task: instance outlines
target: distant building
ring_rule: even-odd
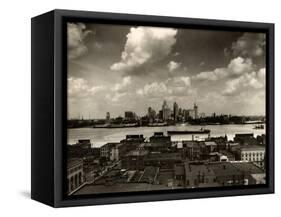
[[[110,153],[110,160],[113,161],[118,161],[126,154],[127,150],[126,144],[125,144],[120,143],[116,144],[111,148]]]
[[[198,106],[195,102],[194,104],[194,109],[195,119],[198,119],[199,115],[198,117]]]
[[[171,142],[171,137],[169,136],[165,136],[163,132],[154,132],[154,135],[150,137],[149,141],[152,143],[166,143],[170,144]]]
[[[171,145],[171,138],[170,136],[166,136],[162,133],[164,132],[155,132],[153,136],[150,137],[149,142],[146,146],[147,149],[151,151],[166,152],[170,149]]]
[[[214,172],[208,165],[204,164],[191,164],[187,162],[183,165],[185,165],[185,186],[188,187],[198,187],[213,186],[217,186],[216,176]]]
[[[106,112],[106,123],[109,124],[110,122],[110,113],[108,112]]]
[[[166,101],[165,99],[162,106],[163,118],[162,116],[163,121],[166,121],[170,119],[171,115],[171,111],[168,106]]]
[[[225,150],[218,152],[213,152],[209,154],[209,161],[214,162],[224,162],[233,161],[235,160],[235,156],[231,153]]]
[[[177,103],[175,102],[174,101],[173,110],[173,115],[174,121],[177,121],[178,119],[179,111],[179,107]]]
[[[143,170],[145,166],[144,165],[144,158],[148,153],[148,151],[140,149],[141,150],[133,150],[126,154],[123,158],[121,164],[123,169],[134,170]]]
[[[159,167],[162,169],[171,169],[173,168],[175,164],[183,162],[182,161],[182,157],[181,153],[164,153],[158,152],[160,153],[151,153],[145,156],[144,161],[144,165],[146,166],[150,166]]]
[[[70,193],[76,190],[83,184],[84,180],[83,167],[83,163],[82,159],[69,159],[67,163],[67,171],[68,189],[68,193]]]
[[[210,169],[213,170],[216,178],[216,182],[219,183],[220,186],[228,186],[243,185],[245,184],[244,180],[245,178],[245,174],[229,162],[219,162],[215,163],[210,163],[209,166]]]
[[[145,138],[144,138],[143,134],[128,134],[130,135],[126,135],[126,139],[120,141],[123,143],[128,142],[136,142],[140,143],[144,142]]]
[[[159,110],[158,116],[158,120],[159,119],[163,120],[163,110]]]
[[[194,141],[183,141],[182,144],[183,147],[182,150],[183,157],[188,159],[192,161],[196,160],[200,160],[201,158],[201,149],[198,142]]]
[[[234,141],[234,142],[238,142],[242,145],[257,145],[258,142],[257,141],[254,137],[254,134],[252,133],[247,133],[243,134],[235,134]]]
[[[238,153],[239,155],[241,160],[244,161],[254,162],[255,163],[261,167],[265,166],[264,165],[265,151],[265,147],[261,146],[242,146],[238,149]]]
[[[91,147],[91,144],[90,140],[86,139],[84,140],[77,140],[79,141],[75,144],[71,145],[67,145],[67,154],[69,158],[79,158],[88,157],[99,158],[100,156],[100,150],[99,148],[95,148]]]
[[[87,148],[91,147],[91,143],[90,139],[79,139],[77,143],[78,144],[82,145],[83,146],[85,147],[83,148]]]
[[[205,113],[201,112],[203,113],[199,113],[199,118],[205,118],[206,117]]]
[[[251,162],[232,162],[231,164],[238,169],[244,174],[244,185],[259,184],[266,184],[266,176],[265,171]]]
[[[221,150],[220,152],[222,155],[220,159],[220,161],[235,161],[235,157],[234,154],[233,154],[230,152],[226,150]]]
[[[191,109],[189,110],[188,111],[188,118],[195,119],[196,119],[196,114],[195,110]]]
[[[118,144],[120,143],[108,143],[100,147],[100,156],[106,158],[106,159],[110,159],[111,153],[111,149],[117,145]]]
[[[207,150],[209,153],[212,152],[217,151],[217,143],[213,141],[206,141],[205,143],[204,141],[205,147],[206,145]]]
[[[156,117],[156,111],[154,110],[150,107],[148,109],[148,114],[147,114],[149,121],[149,123],[153,123],[155,121]]]
[[[227,186],[249,185],[252,184],[265,184],[265,174],[264,170],[249,162],[218,162],[210,163],[188,162],[188,161],[183,163],[174,165],[174,178],[176,186],[182,186],[187,188]]]
[[[136,116],[134,112],[130,111],[125,111],[124,117],[125,115],[125,120],[130,120],[128,121],[132,120],[135,120],[136,118]]]

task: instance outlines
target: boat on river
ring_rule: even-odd
[[[181,130],[173,131],[167,131],[168,135],[184,134],[210,134],[210,130],[208,129],[202,129],[202,128],[199,130],[189,130],[179,131]]]

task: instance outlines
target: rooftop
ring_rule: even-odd
[[[126,156],[143,156],[148,154],[148,151],[146,150],[141,149],[137,150],[133,150],[126,154]]]
[[[67,168],[71,168],[77,165],[82,164],[83,164],[83,160],[79,158],[70,158],[69,160],[68,158],[67,164]]]
[[[252,145],[248,145],[246,146],[242,146],[240,147],[241,151],[250,151],[261,150],[265,150],[265,147],[263,146]]]
[[[208,164],[191,164],[187,162],[185,162],[185,172],[187,177],[192,176],[197,176],[199,174],[203,175],[204,174],[206,176],[213,176],[215,175],[214,171],[210,168]]]
[[[210,163],[209,166],[214,172],[216,176],[220,176],[235,175],[241,175],[242,173],[241,171],[229,162],[216,162],[214,163]]]
[[[252,174],[261,174],[265,173],[265,171],[257,166],[251,162],[231,162],[232,165],[241,171],[244,172]]]
[[[180,153],[151,153],[145,157],[147,158],[145,159],[152,160],[181,160],[181,158],[182,158]]]
[[[217,143],[213,141],[206,141],[205,144],[207,146],[217,146]]]

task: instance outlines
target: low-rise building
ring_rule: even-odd
[[[126,144],[125,144],[120,143],[116,144],[111,148],[110,153],[110,160],[113,161],[118,161],[127,153],[127,149]]]
[[[166,152],[170,150],[171,146],[171,138],[170,136],[166,136],[162,133],[164,132],[155,132],[153,136],[150,137],[149,141],[150,141],[146,146],[146,148],[150,151]]]
[[[265,147],[263,146],[242,146],[238,149],[238,153],[239,155],[241,160],[244,161],[254,162],[255,163],[261,167],[265,166],[264,165],[265,151]]]
[[[213,152],[209,154],[209,161],[212,162],[224,162],[233,161],[235,160],[234,155],[226,151],[223,151],[219,152]]]
[[[112,148],[118,144],[121,144],[119,143],[108,143],[100,147],[100,157],[107,158],[105,159],[110,159],[111,151]]]
[[[258,143],[256,139],[255,138],[253,133],[246,133],[242,134],[235,134],[234,141],[235,142],[237,142],[241,144],[242,145],[257,145]]]
[[[185,186],[189,188],[197,187],[216,186],[218,185],[214,171],[210,168],[208,164],[191,164],[187,162],[186,161],[184,165],[185,167]]]
[[[68,189],[68,193],[70,193],[76,190],[83,184],[84,180],[83,166],[83,162],[82,159],[78,159],[74,158],[76,159],[69,159],[67,163],[67,171]]]
[[[182,149],[183,157],[184,159],[188,159],[191,161],[199,160],[203,160],[207,159],[209,152],[208,152],[206,147],[205,142],[193,141],[183,141],[182,144]]]
[[[147,166],[152,166],[159,167],[162,169],[170,169],[174,168],[174,165],[182,162],[182,157],[181,153],[175,153],[171,152],[173,153],[151,153],[145,156],[144,159],[144,165]]]
[[[251,162],[231,162],[231,164],[242,172],[243,172],[244,176],[244,183],[245,185],[262,184],[266,184],[266,176],[265,171]]]
[[[217,151],[217,143],[214,141],[208,141],[204,142],[204,143],[208,152],[210,153],[216,151]]]
[[[220,186],[229,186],[244,185],[245,174],[235,167],[229,162],[214,162],[216,163],[211,163],[209,164],[209,168],[214,172],[216,181]]]
[[[144,159],[148,152],[147,150],[139,149],[137,150],[133,150],[126,154],[123,158],[121,164],[123,169],[134,170],[143,170],[145,166],[144,165]]]

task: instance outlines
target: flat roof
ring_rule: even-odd
[[[75,166],[79,164],[82,164],[83,162],[83,160],[79,158],[70,158],[69,160],[68,158],[67,164],[67,168],[70,168]]]
[[[191,164],[187,162],[185,162],[185,172],[187,177],[192,176],[197,176],[199,174],[204,174],[206,176],[214,176],[215,174],[211,167],[210,168],[208,164]]]
[[[240,170],[240,171],[252,174],[261,174],[265,173],[265,171],[254,164],[255,163],[249,162],[231,162],[232,165]]]
[[[257,150],[265,150],[265,147],[261,146],[253,145],[249,145],[247,146],[242,146],[240,147],[241,151],[245,151],[243,150],[247,151],[251,151],[254,150],[252,151]]]
[[[143,156],[148,154],[148,151],[146,150],[132,150],[125,155],[127,156]]]
[[[145,159],[165,159],[163,160],[167,159],[178,160],[182,158],[181,155],[181,153],[151,153],[145,157],[147,158]]]
[[[217,143],[213,141],[206,141],[204,142],[206,146],[217,146]]]
[[[229,162],[217,162],[213,163],[210,163],[209,166],[214,172],[216,176],[234,175],[241,175],[242,173],[241,171]]]

